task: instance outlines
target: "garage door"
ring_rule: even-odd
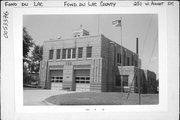
[[[51,85],[51,89],[54,90],[58,90],[62,89],[63,75],[63,71],[61,70],[51,70],[50,73]]]
[[[76,87],[76,91],[90,91],[90,70],[75,70],[74,74],[75,74]]]

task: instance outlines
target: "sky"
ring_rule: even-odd
[[[147,69],[152,71],[156,73],[158,79],[158,15],[154,14],[99,14],[101,15],[94,14],[84,15],[82,14],[64,15],[23,15],[23,26],[26,27],[28,32],[32,37],[34,42],[39,45],[43,45],[43,42],[50,39],[57,39],[60,35],[62,38],[71,38],[73,30],[78,29],[82,24],[82,28],[90,32],[90,35],[95,35],[102,34],[113,41],[117,43],[121,44],[121,34],[122,36],[122,45],[131,51],[136,52],[136,38],[139,37],[139,56],[142,62],[142,69]],[[112,21],[121,19],[122,23],[122,28],[112,26]]]

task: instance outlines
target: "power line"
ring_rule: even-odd
[[[151,61],[152,57],[153,56],[156,44],[158,35],[158,31],[156,34],[154,45],[151,55],[151,56],[147,65],[146,70],[148,68]]]
[[[145,40],[143,41],[143,45],[142,49],[140,53],[140,57],[142,55],[146,41],[149,34],[148,34],[150,29],[148,29],[147,28],[147,32],[145,36]],[[150,28],[151,22],[152,24],[153,14],[150,21],[149,20],[148,28]]]

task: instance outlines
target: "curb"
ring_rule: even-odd
[[[46,101],[46,100],[41,101],[47,105],[56,106],[56,105]]]

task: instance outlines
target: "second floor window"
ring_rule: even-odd
[[[93,57],[92,56],[92,47],[87,47],[87,53],[86,54],[87,58]]]
[[[66,59],[66,49],[63,49],[62,54],[62,59]]]
[[[70,59],[71,57],[71,50],[73,49],[67,49],[68,51],[67,58]]]
[[[120,59],[119,57],[120,61],[120,65],[122,62],[121,58],[122,60],[122,55],[120,53]]]
[[[132,54],[132,59],[130,60],[132,60],[131,64],[133,67],[134,63],[133,65],[134,60],[133,56],[134,57]]]
[[[120,63],[120,55],[121,54],[117,53],[117,63]]]
[[[127,66],[130,66],[130,59],[131,58],[127,57]]]
[[[78,58],[82,58],[83,52],[83,48],[81,47],[79,48],[78,49]]]
[[[76,48],[73,48],[72,51],[72,58],[76,58]]]
[[[60,58],[61,52],[60,54],[61,50],[59,49],[57,49],[56,54],[56,59],[60,59]]]
[[[66,49],[62,49],[62,59],[71,59],[76,58],[76,48],[70,48]]]
[[[49,50],[49,59],[53,59],[53,50]]]

